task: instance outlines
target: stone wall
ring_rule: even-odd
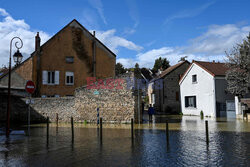
[[[58,114],[58,117],[59,121],[65,122],[69,122],[71,116],[74,117],[75,120],[79,120],[79,118],[77,114],[76,115],[75,104],[75,98],[73,97],[62,97],[58,98],[33,98],[34,104],[31,104],[32,109],[36,111],[42,116],[45,118],[49,115],[50,121],[55,122],[56,120],[56,114]],[[27,99],[22,99],[25,100]]]
[[[123,123],[130,122],[133,117],[136,123],[138,120],[138,104],[137,93],[132,90],[133,85],[128,85],[126,77],[131,77],[133,74],[127,74],[123,76],[118,78],[111,78],[103,80],[105,84],[108,81],[106,80],[113,81],[114,87],[111,89],[97,88],[83,87],[76,89],[74,97],[45,98],[33,98],[35,103],[31,105],[33,110],[34,110],[42,116],[45,117],[49,116],[52,122],[56,121],[56,113],[58,113],[59,121],[65,122],[69,122],[71,116],[75,118],[73,119],[78,122],[85,122],[83,121],[92,122],[97,122],[97,108],[99,108],[100,117],[102,117],[104,122],[117,123]]]
[[[16,96],[12,95],[11,98],[11,107],[10,116],[11,126],[13,126],[16,124],[27,124],[28,118],[28,110],[29,108],[27,104],[26,105],[26,100],[19,96]],[[0,126],[5,126],[6,119],[7,103],[8,98],[7,94],[1,93],[0,94]],[[45,117],[37,111],[32,108],[31,108],[30,112],[31,118],[31,122],[33,123],[44,122],[46,121],[46,117]]]

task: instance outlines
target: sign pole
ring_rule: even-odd
[[[31,97],[31,93],[29,99],[29,103],[28,116],[28,136],[30,136],[30,111]]]
[[[35,89],[35,85],[33,81],[27,81],[25,88],[27,93],[29,93],[29,101],[28,105],[29,103],[28,110],[28,136],[30,136],[30,111],[31,99],[31,95],[34,93]]]

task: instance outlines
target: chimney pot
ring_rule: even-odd
[[[40,44],[41,38],[40,40],[39,32],[37,32],[37,34],[35,38],[35,51],[38,51],[39,53],[40,49]]]

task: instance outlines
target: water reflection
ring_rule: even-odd
[[[202,120],[198,117],[180,117],[174,118],[163,116],[159,119],[157,115],[153,124],[147,124],[135,125],[134,138],[131,138],[131,134],[130,125],[111,125],[103,124],[103,136],[101,141],[99,131],[95,125],[88,124],[84,125],[76,124],[74,142],[72,142],[72,137],[70,125],[66,124],[62,124],[57,127],[51,124],[49,135],[49,144],[46,148],[47,140],[47,131],[44,125],[31,127],[31,137],[21,136],[12,136],[7,140],[4,136],[0,136],[0,166],[247,166],[250,162],[250,141],[250,123],[241,121],[229,121],[207,118]],[[205,120],[209,120],[209,135],[210,141],[209,146],[206,145],[205,126]],[[169,146],[166,141],[165,122],[168,118],[169,122]]]

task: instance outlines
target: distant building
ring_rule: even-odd
[[[161,72],[161,74],[155,79],[154,80],[154,85],[150,84],[153,88],[154,90],[152,96],[151,94],[151,99],[157,112],[172,113],[170,114],[179,113],[181,110],[180,95],[180,91],[179,82],[181,75],[183,75],[185,71],[186,71],[190,64],[188,61],[182,61],[172,66]]]
[[[45,43],[40,47],[40,38],[38,32],[35,38],[35,50],[27,60],[12,69],[12,87],[20,88],[24,88],[26,81],[30,80],[34,81],[36,88],[36,96],[48,97],[61,96],[73,96],[76,88],[87,84],[86,78],[91,77],[106,78],[115,76],[115,71],[116,55],[101,42],[76,20],[73,20]],[[8,72],[0,76],[0,87],[7,86]]]
[[[181,91],[181,106],[183,114],[200,115],[201,110],[204,114],[204,116],[221,117],[235,117],[235,109],[234,96],[226,91],[227,86],[227,82],[225,79],[225,74],[228,69],[224,63],[211,62],[193,61],[192,63],[179,82]]]

